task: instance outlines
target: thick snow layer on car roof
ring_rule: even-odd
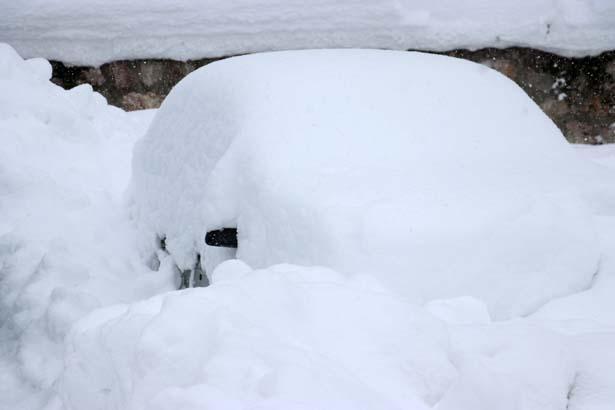
[[[404,296],[420,301],[469,295],[485,301],[496,319],[529,313],[550,298],[588,287],[599,260],[592,224],[569,171],[578,160],[556,127],[514,83],[486,67],[457,59],[420,53],[358,50],[277,52],[222,60],[194,72],[176,86],[162,106],[144,139],[137,145],[133,162],[133,193],[135,215],[147,236],[166,235],[168,248],[181,267],[190,267],[208,229],[237,225],[239,233],[238,257],[257,268],[281,262],[328,266],[343,272],[372,273]]]
[[[313,0],[308,3],[302,0],[186,0],[172,1],[150,0],[21,0],[3,2],[0,18],[0,40],[13,45],[23,57],[43,57],[77,64],[94,65],[120,59],[153,58],[193,59],[264,51],[303,48],[364,47],[406,50],[413,49],[447,50],[458,48],[529,46],[568,55],[582,56],[612,49],[615,44],[615,3],[611,0],[402,0]]]

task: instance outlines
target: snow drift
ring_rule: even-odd
[[[496,319],[528,313],[553,296],[568,294],[588,286],[596,270],[599,256],[588,212],[572,180],[572,169],[583,168],[557,128],[513,82],[485,67],[457,59],[419,53],[355,50],[331,50],[270,53],[229,59],[212,64],[189,75],[174,88],[158,112],[148,132],[135,148],[132,185],[136,217],[151,244],[155,235],[166,235],[168,248],[181,267],[192,267],[196,252],[203,252],[211,270],[211,249],[202,249],[204,234],[210,229],[236,225],[239,233],[238,257],[257,268],[285,262],[307,265],[324,265],[346,273],[372,273],[406,297],[419,301],[468,295],[486,301]]]
[[[565,336],[520,320],[493,324],[470,312],[481,303],[468,298],[438,302],[455,308],[457,317],[451,324],[439,321],[425,310],[382,288],[372,276],[345,276],[328,269],[281,265],[254,271],[239,261],[227,261],[215,269],[212,286],[162,295],[139,303],[98,310],[78,323],[67,338],[65,367],[58,386],[64,409],[182,409],[359,409],[516,410],[607,409],[613,402],[613,334]]]
[[[107,104],[104,98],[85,85],[67,91],[50,82],[51,65],[43,59],[24,60],[9,46],[0,43],[0,353],[0,409],[40,408],[52,394],[51,388],[63,366],[64,337],[74,322],[96,308],[119,302],[127,303],[172,288],[172,281],[163,269],[155,275],[144,264],[134,245],[136,236],[122,200],[130,169],[131,147],[149,122],[148,113],[129,114]]]
[[[286,0],[282,2],[270,0],[183,0],[179,1],[123,0],[20,0],[3,4],[0,16],[0,40],[11,44],[25,57],[43,57],[81,65],[96,65],[115,60],[150,58],[171,58],[181,60],[241,54],[252,52],[304,48],[362,47],[367,48],[448,50],[458,48],[528,46],[571,56],[595,54],[615,48],[615,3],[609,0],[521,0],[511,1],[475,0],[382,0],[376,1],[354,0]]]
[[[120,306],[100,311],[78,325],[68,341],[68,355],[61,388],[66,409],[99,408],[147,409],[248,408],[285,409],[290,408],[346,408],[365,409],[402,408],[425,409],[443,394],[455,376],[455,369],[447,357],[447,335],[445,326],[417,306],[412,306],[382,290],[371,280],[353,280],[326,269],[280,265],[266,270],[253,272],[241,262],[231,261],[222,266],[210,288],[185,291],[166,295],[127,307]],[[102,359],[94,364],[92,357]]]

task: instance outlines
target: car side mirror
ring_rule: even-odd
[[[205,238],[205,243],[210,246],[221,247],[234,248],[238,248],[237,232],[237,228],[221,228],[223,229],[214,230],[207,232]]]

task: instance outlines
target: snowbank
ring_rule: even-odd
[[[172,288],[172,282],[163,269],[157,276],[146,267],[134,244],[136,235],[121,198],[128,179],[132,146],[149,121],[149,113],[130,115],[110,105],[87,85],[66,91],[50,82],[51,66],[47,61],[37,59],[24,61],[8,45],[0,44],[0,217],[0,373],[0,408],[40,408],[51,393],[50,389],[63,367],[64,337],[74,322],[96,308],[119,302],[127,303]]]
[[[446,356],[447,334],[444,326],[423,311],[378,288],[371,280],[350,279],[327,269],[281,265],[260,271],[252,271],[241,262],[230,261],[220,267],[224,270],[211,287],[170,294],[128,307],[118,307],[98,312],[79,324],[69,338],[66,368],[60,385],[66,409],[101,408],[149,409],[246,408],[286,409],[291,408],[343,408],[366,409],[401,408],[426,409],[445,392],[455,375],[455,369]]]
[[[135,304],[99,310],[78,323],[68,337],[65,367],[58,386],[65,409],[178,409],[187,410],[207,408],[242,409],[380,409],[497,410],[580,410],[610,408],[615,385],[610,368],[615,362],[609,349],[615,339],[607,334],[566,336],[519,321],[495,324],[444,324],[420,308],[383,289],[374,279],[366,276],[352,278],[327,269],[280,265],[254,272],[240,261],[227,261],[216,270],[212,286],[168,294]]]
[[[150,244],[156,234],[167,236],[167,247],[181,267],[191,268],[197,252],[205,252],[206,263],[211,249],[202,249],[204,234],[209,229],[237,225],[239,233],[238,257],[257,268],[285,262],[307,265],[324,265],[346,273],[371,273],[412,301],[469,296],[485,301],[495,319],[528,313],[553,297],[587,288],[596,270],[599,256],[588,211],[571,179],[583,166],[552,122],[513,82],[483,66],[442,56],[392,51],[333,50],[271,53],[227,59],[194,72],[176,86],[158,112],[146,136],[137,144],[133,165],[133,193],[136,214]]]
[[[115,60],[145,58],[170,58],[182,60],[285,49],[362,47],[367,48],[448,50],[456,48],[527,46],[571,56],[594,54],[615,48],[615,3],[609,0],[528,0],[506,1],[480,0],[384,0],[375,2],[362,0],[317,0],[313,1],[289,0],[282,2],[270,0],[184,0],[180,1],[122,0],[20,0],[3,4],[0,20],[0,41],[10,43],[25,57],[43,57],[76,64],[96,65]]]

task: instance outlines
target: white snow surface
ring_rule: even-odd
[[[600,257],[589,209],[574,177],[583,166],[557,128],[517,85],[498,73],[481,65],[448,57],[409,52],[362,50],[314,50],[269,53],[232,58],[208,65],[187,76],[171,92],[135,151],[132,185],[136,216],[150,244],[156,236],[166,236],[168,249],[181,267],[190,268],[201,251],[210,269],[209,248],[203,250],[203,239],[208,229],[237,226],[239,235],[238,257],[254,267],[262,268],[279,263],[327,266],[345,273],[371,273],[405,297],[417,302],[470,295],[487,303],[492,317],[499,319],[528,314],[550,299],[589,287]]]
[[[98,310],[75,326],[67,339],[65,369],[58,386],[65,409],[172,409],[193,410],[205,408],[244,409],[334,409],[541,410],[567,410],[610,409],[615,402],[615,356],[612,351],[615,333],[608,328],[559,332],[555,321],[518,320],[493,324],[473,320],[471,313],[462,320],[460,311],[454,321],[440,321],[419,306],[409,303],[379,285],[373,277],[349,277],[324,268],[279,265],[254,271],[242,262],[233,259],[218,266],[212,286],[168,294],[131,305]],[[477,306],[477,301],[455,299],[441,304]],[[613,308],[613,298],[602,296],[602,302]]]
[[[278,265],[262,271],[252,271],[240,262],[231,261],[232,266],[221,265],[223,279],[204,291],[194,290],[167,295],[129,307],[117,307],[99,312],[77,327],[69,339],[65,372],[60,384],[69,409],[95,408],[168,409],[178,406],[183,409],[214,408],[234,409],[247,408],[289,409],[346,408],[365,409],[402,408],[425,409],[443,395],[455,377],[455,369],[446,354],[448,336],[444,325],[435,320],[419,307],[410,305],[386,291],[378,290],[371,281],[352,280],[327,269]],[[105,358],[94,367],[89,364],[88,356]]]
[[[576,148],[579,158],[569,164],[572,171],[584,179],[583,191],[599,234],[594,246],[603,255],[598,274],[588,290],[552,300],[527,318],[493,322],[482,299],[467,296],[434,300],[422,306],[400,296],[376,275],[337,272],[328,268],[282,264],[254,270],[241,260],[227,260],[211,273],[212,287],[172,292],[173,260],[158,250],[159,267],[151,263],[150,254],[138,252],[138,236],[121,195],[129,179],[132,147],[150,122],[152,112],[126,113],[110,106],[87,86],[65,91],[48,82],[50,67],[44,60],[22,60],[8,45],[0,46],[0,238],[0,408],[15,410],[150,409],[333,409],[542,410],[611,410],[615,404],[615,263],[615,151],[613,146]]]
[[[181,0],[177,1],[145,0],[21,0],[4,2],[0,7],[0,41],[12,44],[24,57],[43,57],[75,64],[96,65],[119,59],[152,58],[169,58],[181,60],[287,49],[360,47],[367,48],[443,50],[462,48],[529,46],[571,56],[594,54],[615,48],[615,3],[611,0],[381,0],[377,1],[355,0],[284,0]]]
[[[93,92],[90,86],[82,86],[66,91],[50,82],[51,67],[47,61],[38,59],[24,61],[8,45],[0,44],[0,369],[0,409],[16,409],[21,405],[35,408],[46,400],[46,394],[39,396],[35,392],[48,392],[63,367],[63,338],[74,322],[94,309],[111,304],[131,302],[173,288],[171,277],[162,270],[155,275],[144,264],[133,243],[137,233],[130,223],[122,198],[130,170],[131,147],[148,124],[151,113],[128,114],[107,104],[103,97]]]

